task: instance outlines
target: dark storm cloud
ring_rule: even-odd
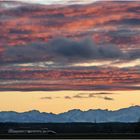
[[[45,43],[35,43],[31,44],[20,46],[11,47],[6,49],[3,56],[3,61],[12,63],[16,62],[20,63],[21,62],[37,62],[43,60],[41,61],[46,60],[47,60],[47,53],[46,48],[47,48]]]
[[[108,22],[108,24],[118,25],[118,24],[122,25],[120,24],[124,25],[122,24],[127,25],[131,25],[135,26],[136,25],[140,25],[140,19],[136,18],[132,18],[128,19],[123,19],[116,21],[118,20],[113,20]]]
[[[94,43],[91,39],[86,39],[78,42],[70,39],[62,38],[57,39],[51,40],[49,45],[53,47],[50,47],[49,52],[55,56],[57,56],[57,60],[54,59],[54,61],[56,61],[59,60],[72,62],[79,61],[83,61],[95,59],[114,59],[122,56],[122,52],[116,47],[112,45],[109,44],[104,46],[99,46]]]
[[[136,25],[140,25],[140,19],[134,18],[130,19],[123,19],[122,22],[123,24]]]
[[[134,50],[130,52],[129,52],[128,56],[129,54],[128,59],[130,59],[131,60],[140,58],[140,49],[136,49],[138,50]]]
[[[10,29],[9,32],[11,34],[28,34],[33,33],[29,30],[24,30],[14,29]]]
[[[83,62],[95,60],[112,59],[135,59],[140,57],[140,50],[132,51],[134,52],[123,53],[119,48],[115,46],[110,44],[106,44],[101,46],[97,45],[90,39],[85,39],[80,41],[76,41],[71,39],[62,38],[58,38],[52,40],[47,43],[35,43],[27,45],[11,47],[7,47],[7,48],[3,54],[1,61],[1,63],[13,63],[18,62],[16,63],[29,62],[49,61],[52,61],[59,64],[70,63]]]

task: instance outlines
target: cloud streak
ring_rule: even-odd
[[[135,50],[128,52],[125,53],[115,46],[110,44],[100,45],[98,45],[88,38],[80,41],[76,41],[71,39],[63,38],[57,38],[52,40],[51,40],[47,43],[35,43],[21,46],[9,47],[6,49],[2,56],[1,63],[23,63],[28,62],[53,61],[54,63],[63,64],[77,63],[88,62],[95,60],[113,60],[118,59],[131,60],[135,59],[140,58],[140,50]]]
[[[80,93],[73,96],[69,96],[59,97],[50,97],[52,96],[48,97],[43,97],[39,98],[41,99],[45,100],[43,99],[47,100],[58,99],[62,99],[62,98],[70,100],[75,99],[86,99],[93,98],[97,98],[105,100],[111,101],[115,100],[113,98],[106,96],[102,96],[106,94],[108,95],[109,94],[114,94],[112,93],[104,93],[100,92],[102,93]]]
[[[16,0],[18,1],[32,3],[41,4],[50,5],[55,4],[53,5],[60,4],[70,5],[73,4],[87,4],[97,1],[95,0],[79,0],[81,1],[77,0],[79,1],[75,0],[34,0],[36,1],[28,0]]]

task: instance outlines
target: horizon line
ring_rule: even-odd
[[[78,110],[82,112],[94,111],[101,110],[102,111],[115,112],[122,110],[136,107],[140,107],[140,105],[132,105],[130,106],[118,109],[111,110],[107,109],[99,109],[101,108],[95,109],[82,110],[80,109],[73,109],[59,113],[47,112],[42,111],[42,112],[38,110],[34,109],[26,111],[21,112],[13,111],[0,111],[0,113],[11,113],[9,112],[13,113],[17,113],[20,114],[27,113],[35,111],[40,113],[40,114],[44,113],[49,114],[58,115],[70,112],[76,110]]]

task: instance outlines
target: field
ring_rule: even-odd
[[[29,123],[0,123],[0,138],[51,138],[58,138],[56,139],[63,138],[140,138],[140,123],[44,123]],[[8,133],[9,128],[10,129],[19,130],[41,130],[44,128],[48,128],[48,130],[51,130],[56,132],[56,134],[46,134],[32,133],[28,134],[20,133],[21,134],[15,133],[12,134]]]

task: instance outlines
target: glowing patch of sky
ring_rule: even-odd
[[[84,63],[77,63],[70,65],[65,65],[67,66],[63,65],[64,66],[56,64],[51,61],[45,62],[27,63],[19,64],[15,64],[12,66],[25,67],[38,67],[51,68],[55,68],[68,67],[66,68],[71,67],[86,67],[99,66],[103,66],[107,67],[111,66],[113,67],[124,68],[131,67],[140,66],[140,59],[138,59],[131,61],[126,61],[128,62],[117,60],[111,61],[107,60],[109,61],[96,61]]]
[[[57,91],[55,92],[1,92],[0,95],[0,111],[15,111],[22,112],[36,109],[42,112],[48,112],[59,113],[74,109],[88,110],[91,109],[103,109],[116,110],[121,108],[125,108],[134,105],[140,105],[139,98],[140,100],[140,91],[112,91],[113,94],[100,95],[101,92],[104,92],[104,91],[77,91]],[[102,97],[106,97],[113,98],[113,100],[106,100],[102,98],[82,98],[66,99],[65,96],[69,96],[71,97],[76,95],[79,93],[99,93],[99,96],[98,94],[95,96]],[[51,99],[40,99],[43,97],[51,97]],[[110,91],[105,91],[105,92],[110,93]]]
[[[117,60],[113,61],[104,61],[100,62],[102,61],[98,61],[87,63],[79,63],[72,65],[75,66],[80,66],[84,67],[95,66],[111,66],[120,68],[131,67],[140,66],[140,59],[136,59],[136,60],[125,62]]]
[[[21,1],[31,3],[45,4],[49,5],[50,4],[87,4],[92,3],[98,1],[113,1],[111,0],[15,0],[17,1]],[[133,1],[131,0],[116,0],[119,1]],[[134,1],[138,1],[140,0],[136,0]],[[8,1],[9,1],[9,0],[5,0]],[[14,0],[11,0],[12,1]]]
[[[50,4],[88,4],[96,1],[98,0],[18,0],[16,1],[20,1],[32,3],[45,4],[49,5]]]
[[[131,67],[140,66],[140,59],[137,59],[132,61],[126,62],[125,62],[113,64],[113,66],[120,67],[118,68]]]

